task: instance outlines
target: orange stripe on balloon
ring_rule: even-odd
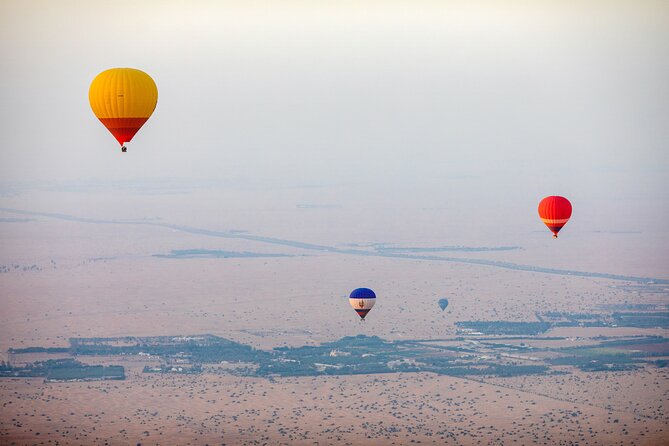
[[[568,222],[569,218],[563,219],[552,219],[542,218],[541,220],[547,225],[563,225]]]

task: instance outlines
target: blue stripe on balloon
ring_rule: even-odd
[[[375,293],[370,289],[368,288],[360,288],[353,290],[350,295],[350,298],[355,299],[375,299],[376,297]]]

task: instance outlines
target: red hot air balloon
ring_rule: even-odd
[[[558,233],[567,222],[571,216],[572,210],[572,205],[566,198],[559,196],[548,196],[541,200],[538,208],[538,212],[541,219],[553,234],[554,239],[558,237]]]

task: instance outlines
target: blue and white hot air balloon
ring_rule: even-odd
[[[351,305],[360,317],[363,320],[374,305],[376,300],[376,296],[374,292],[368,288],[357,288],[351,292],[349,299]]]

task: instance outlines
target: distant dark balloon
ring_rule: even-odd
[[[376,300],[376,296],[374,292],[368,288],[357,288],[351,292],[349,299],[351,305],[360,317],[363,320],[374,305]]]
[[[448,300],[449,299],[443,298],[438,301],[439,306],[443,312],[447,307],[449,303]]]

